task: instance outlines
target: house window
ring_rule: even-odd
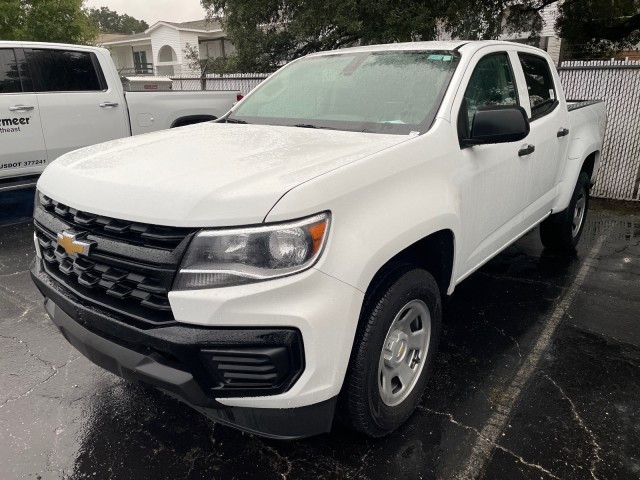
[[[235,50],[230,42],[224,39],[214,40],[201,43],[201,56],[213,59],[221,57],[225,58],[231,53]]]
[[[134,51],[133,54],[134,66],[136,73],[150,73],[150,66],[147,62],[147,51]]]

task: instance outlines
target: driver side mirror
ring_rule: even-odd
[[[530,131],[530,126],[526,111],[521,106],[507,106],[493,105],[479,108],[474,115],[472,123],[471,134],[470,138],[465,139],[461,139],[461,146],[465,147],[477,145],[505,143],[520,141],[528,136]]]

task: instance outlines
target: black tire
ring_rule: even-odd
[[[338,413],[340,419],[351,428],[372,437],[380,437],[390,434],[406,421],[414,411],[422,396],[440,337],[442,311],[440,294],[436,281],[427,271],[408,264],[394,265],[378,278],[365,299],[344,385],[339,398]],[[412,386],[406,392],[407,396],[398,405],[390,406],[383,401],[378,382],[381,378],[379,370],[383,348],[392,324],[396,318],[409,303],[417,300],[426,305],[430,318],[430,334],[426,351],[426,358],[421,358],[416,364],[423,363],[420,373],[415,374]],[[407,346],[403,361],[408,360],[411,353],[418,355]]]
[[[563,211],[552,215],[540,224],[540,237],[543,244],[548,250],[559,252],[574,252],[582,234],[586,220],[588,210],[590,181],[589,176],[583,171],[579,176],[571,199],[568,207]],[[575,216],[578,212],[578,208],[582,208],[582,213],[580,219],[579,227],[575,229]],[[584,204],[581,206],[578,202],[584,197]]]

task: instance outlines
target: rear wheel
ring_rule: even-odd
[[[582,172],[579,177],[571,199],[568,208],[563,211],[551,216],[543,222],[540,227],[540,235],[543,245],[550,250],[570,252],[574,250],[580,239],[585,223],[588,209],[589,199],[589,189],[590,181],[589,177],[586,173]]]
[[[344,387],[340,397],[340,416],[352,428],[369,436],[378,437],[391,433],[407,420],[415,409],[422,395],[439,340],[441,321],[441,302],[438,287],[433,277],[425,270],[404,263],[391,269],[381,278],[365,300]]]

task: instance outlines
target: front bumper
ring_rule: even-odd
[[[36,285],[45,297],[45,308],[54,323],[69,342],[86,357],[103,368],[131,381],[153,386],[184,402],[216,421],[253,433],[275,438],[301,438],[329,431],[331,427],[336,399],[335,397],[313,404],[296,408],[267,408],[233,407],[221,404],[214,396],[223,395],[222,391],[209,390],[201,378],[211,376],[199,370],[206,369],[206,362],[198,362],[196,357],[185,357],[185,350],[224,352],[228,348],[241,352],[247,345],[254,351],[262,349],[268,351],[286,347],[291,356],[300,355],[304,359],[301,337],[297,330],[282,328],[206,328],[189,325],[180,325],[144,330],[122,323],[105,312],[88,306],[52,281],[40,266],[37,259],[31,273]],[[297,380],[304,369],[304,363],[296,365],[293,358],[288,378],[282,382],[282,389],[286,390]]]

